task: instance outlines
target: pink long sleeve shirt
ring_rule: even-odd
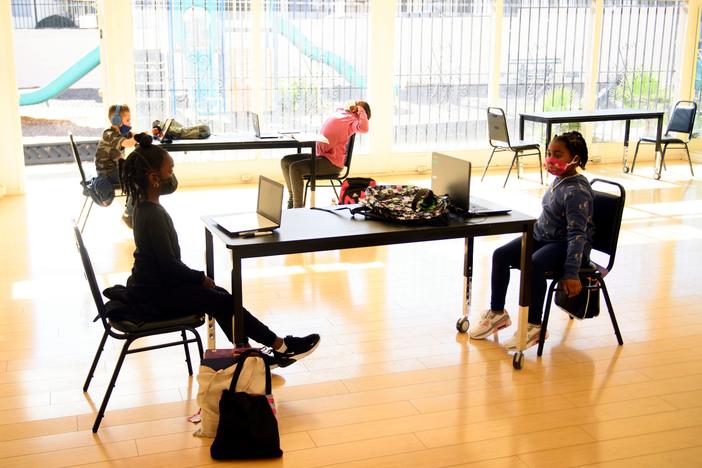
[[[354,133],[367,133],[369,129],[368,118],[364,108],[358,105],[356,114],[348,110],[341,108],[337,109],[334,114],[327,119],[319,132],[328,139],[329,144],[318,142],[316,146],[316,153],[318,157],[326,157],[335,167],[343,168],[346,154],[346,146],[349,139]]]

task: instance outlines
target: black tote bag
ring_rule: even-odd
[[[243,392],[236,392],[236,385],[244,365],[244,360],[254,354],[258,354],[258,350],[250,350],[241,354],[238,366],[233,376],[229,390],[224,390],[220,402],[220,417],[215,439],[210,449],[212,459],[221,460],[271,458],[277,458],[282,456],[277,421],[270,404],[267,395],[271,395],[271,376],[269,363],[264,358],[266,377],[266,395],[253,395]]]
[[[569,297],[560,285],[556,290],[555,304],[568,313],[575,318],[582,319],[593,318],[599,315],[600,309],[600,287],[598,281],[593,278],[583,279],[583,286],[580,293],[573,297]]]

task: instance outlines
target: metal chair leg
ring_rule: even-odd
[[[493,149],[490,156],[488,161],[481,178],[481,182],[482,182],[485,176],[490,164],[496,150],[497,149],[493,147]]]
[[[540,176],[540,182],[542,186],[544,182],[543,177],[543,167],[541,154],[540,150],[541,149],[537,150],[539,162]]]
[[[193,374],[192,366],[191,361],[188,343],[187,340],[187,336],[185,330],[181,330],[181,336],[182,336],[185,353],[188,370],[189,375],[192,376]]]
[[[92,199],[89,199],[90,202],[82,224],[80,227],[80,233],[82,234],[87,223],[88,218],[94,203]],[[81,210],[81,215],[83,212],[83,210]],[[80,219],[80,214],[79,216],[79,221]],[[86,201],[88,200],[86,197]],[[85,207],[85,202],[84,205]]]
[[[311,181],[307,180],[305,185],[303,197],[303,207],[305,207],[306,206],[307,194],[310,183],[310,182]]]
[[[637,143],[634,155],[632,161],[631,167],[629,172],[632,173],[633,173],[640,144],[642,144],[641,143],[640,139]]]
[[[550,312],[551,304],[553,295],[557,284],[557,280],[552,280],[549,289],[547,293],[547,300],[544,315],[542,320],[539,341],[537,351],[537,356],[542,356]]]
[[[204,356],[204,351],[202,342],[199,333],[197,333],[197,331],[193,329],[194,330],[192,330],[195,336],[196,341],[198,348],[199,355],[199,359],[202,360]]]
[[[685,150],[687,154],[691,174],[694,178],[694,172],[691,160],[691,157],[689,152],[687,143],[685,143],[684,146]]]
[[[518,157],[518,153],[515,153],[507,175],[505,181],[503,185],[503,188],[505,188],[512,169]]]
[[[132,340],[128,338],[123,347],[117,362],[111,379],[109,383],[105,394],[92,428],[92,433],[97,433],[99,427],[105,413],[105,411],[118,376]]]
[[[598,281],[601,287],[605,300],[617,340],[619,345],[623,345],[623,341],[613,309],[607,289],[603,279],[599,278]]]
[[[105,331],[99,345],[93,361],[91,367],[84,383],[83,392],[86,392],[93,377],[96,368],[104,348],[108,335],[107,331]]]

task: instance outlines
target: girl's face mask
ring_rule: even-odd
[[[547,156],[544,163],[544,168],[551,174],[557,177],[561,176],[568,171],[571,165],[576,165],[577,161],[574,159],[569,163],[557,158],[552,156]]]
[[[175,192],[178,186],[178,182],[174,173],[169,178],[161,181],[160,186],[160,195],[167,195],[171,194]]]

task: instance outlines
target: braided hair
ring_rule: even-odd
[[[135,205],[146,198],[149,185],[148,176],[149,172],[159,172],[165,158],[168,153],[161,147],[152,145],[153,138],[147,134],[141,133],[134,136],[138,144],[133,152],[128,156],[123,165],[122,170],[121,184],[123,193],[127,194],[127,203],[132,199]]]
[[[582,168],[584,168],[588,160],[588,151],[586,143],[581,133],[574,131],[568,132],[556,136],[552,139],[564,144],[573,157],[578,156],[579,158],[578,165]]]

